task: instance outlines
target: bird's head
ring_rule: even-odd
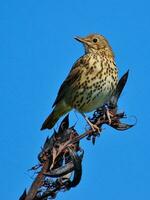
[[[102,53],[102,52],[107,54],[113,57],[114,57],[111,46],[109,44],[105,37],[101,35],[97,34],[91,34],[86,37],[78,37],[80,36],[75,37],[76,40],[82,43],[83,43],[83,44],[85,48],[85,53]]]

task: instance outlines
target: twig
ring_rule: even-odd
[[[46,160],[43,164],[41,171],[39,172],[32,184],[25,199],[26,200],[36,200],[36,195],[39,188],[39,186],[43,185],[45,176],[43,174],[47,172],[49,165],[49,160]]]
[[[111,113],[110,117],[107,109],[107,114],[105,113],[105,109],[101,108],[96,111],[91,119],[90,119],[93,124],[97,125],[100,129],[100,133],[96,133],[91,129],[84,132],[83,134],[79,135],[73,127],[69,128],[69,121],[68,116],[65,117],[60,126],[58,132],[54,131],[54,134],[49,138],[47,138],[43,147],[42,152],[38,156],[40,163],[39,165],[40,171],[33,182],[28,192],[26,194],[26,189],[20,198],[20,200],[46,200],[50,197],[51,198],[55,198],[57,193],[60,191],[64,191],[69,189],[78,185],[81,179],[82,171],[82,166],[83,151],[79,145],[79,141],[87,136],[87,139],[92,139],[94,145],[96,136],[99,136],[102,131],[102,125],[106,124],[120,131],[126,130],[132,127],[132,125],[121,123],[120,119],[125,117],[124,113],[117,114],[117,103],[121,93],[126,83],[128,76],[128,71],[120,80],[118,84],[117,89],[112,96],[108,105],[108,106]],[[74,173],[73,180],[71,180],[70,173]],[[33,170],[37,170],[37,166],[32,168]],[[80,150],[82,153],[79,155]],[[55,178],[53,181],[53,177]]]

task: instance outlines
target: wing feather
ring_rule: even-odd
[[[78,80],[78,79],[81,75],[81,73],[80,73],[82,69],[82,66],[83,68],[86,64],[85,60],[87,59],[83,59],[84,55],[83,57],[79,58],[75,64],[73,66],[70,72],[65,80],[62,84],[59,90],[58,94],[54,103],[52,107],[53,107],[65,97],[68,92],[68,89],[73,88],[74,88],[76,80]]]

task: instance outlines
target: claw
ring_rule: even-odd
[[[94,132],[98,132],[99,133],[100,132],[100,128],[95,124],[93,124],[90,122],[89,124]]]
[[[93,131],[94,132],[99,133],[100,132],[100,128],[95,124],[92,123],[85,114],[81,113],[84,118],[88,124],[89,124]]]
[[[111,119],[114,115],[115,114],[111,112],[108,105],[106,103],[104,106],[106,117],[107,115],[108,120],[108,124],[111,125],[112,121],[112,119]]]

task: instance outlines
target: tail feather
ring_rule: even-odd
[[[59,118],[53,110],[52,112],[47,118],[42,125],[41,130],[43,130],[47,128],[47,129],[51,129],[55,124],[58,120]]]
[[[42,125],[41,130],[48,129],[54,128],[53,127],[59,119],[59,118],[71,110],[72,109],[63,102],[59,102],[55,107],[51,114],[49,115]]]

